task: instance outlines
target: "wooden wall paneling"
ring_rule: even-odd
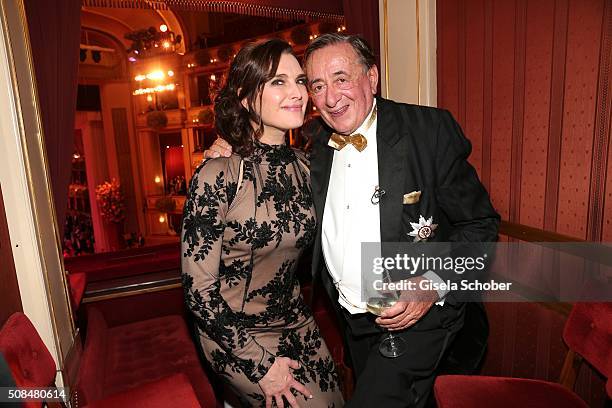
[[[465,119],[462,126],[465,133],[472,143],[472,153],[469,160],[479,174],[482,174],[483,142],[483,107],[484,77],[483,72],[484,60],[485,23],[484,0],[474,0],[465,3],[465,20],[469,22],[465,27],[466,32],[465,39],[465,80],[465,99],[462,103],[465,107]]]
[[[464,124],[466,120],[466,49],[466,33],[467,29],[466,16],[466,0],[458,0],[457,21],[458,19],[457,45],[458,93],[457,119],[459,123]]]
[[[597,237],[599,225],[602,240],[612,241],[612,147],[610,140],[612,128],[609,72],[612,66],[610,46],[612,31],[612,0],[503,0],[466,1],[438,0],[438,106],[451,110],[472,142],[479,159],[471,158],[502,217],[572,239]],[[562,342],[563,316],[539,310],[532,304],[487,303],[487,308],[493,316],[488,354],[482,371],[483,375],[521,376],[557,381],[567,347]],[[603,406],[605,401],[604,382],[588,365],[583,365],[575,390],[591,406]],[[553,269],[568,270],[576,267],[567,259],[556,259]],[[571,205],[560,201],[562,194],[568,195],[572,187]],[[551,286],[562,283],[550,276]],[[481,124],[475,118],[481,108]],[[477,35],[478,31],[483,33],[482,42]],[[477,97],[482,90],[482,101]]]
[[[484,5],[484,55],[483,78],[483,124],[482,147],[482,166],[480,176],[485,187],[490,191],[491,177],[491,147],[493,118],[492,113],[493,87],[493,61],[492,57],[493,51],[493,1],[487,0]]]
[[[451,110],[473,145],[471,161],[491,195],[493,203],[504,219],[582,239],[598,240],[605,239],[612,240],[612,183],[608,175],[612,169],[610,162],[610,72],[612,65],[610,61],[611,33],[610,0],[482,0],[460,1],[438,0],[438,56],[439,106]]]
[[[443,107],[451,112],[455,118],[458,118],[458,108],[459,104],[458,95],[458,84],[459,82],[457,64],[459,51],[457,46],[458,28],[458,21],[456,17],[459,3],[454,0],[441,0],[443,7],[437,7],[437,27],[445,27],[443,31],[438,31],[437,35],[439,39],[438,44],[437,59],[438,81],[438,105]]]
[[[607,242],[612,241],[612,144],[609,139],[607,156],[608,154],[608,166],[606,174],[606,184],[605,197],[603,221],[602,236],[602,241]],[[612,114],[608,118],[608,134],[612,134]]]
[[[513,115],[513,108],[514,52],[507,52],[515,48],[515,22],[516,0],[496,0],[493,5],[493,70],[492,81],[494,85],[492,93],[492,115],[493,119],[491,149],[491,183],[489,191],[494,205],[504,220],[509,218],[511,157],[511,150]]]
[[[525,90],[523,132],[522,169],[519,176],[521,180],[520,207],[520,215],[517,222],[539,228],[544,228],[544,210],[545,202],[547,151],[549,128],[550,98],[554,19],[554,8],[555,0],[528,1],[527,8],[525,62]]]
[[[514,50],[513,105],[511,152],[510,189],[509,215],[508,219],[513,222],[518,221],[520,214],[522,159],[522,154],[524,123],[525,95],[525,74],[526,34],[527,0],[516,0],[515,17],[515,46]]]
[[[593,165],[591,179],[588,220],[587,239],[591,241],[601,241],[603,236],[604,220],[608,226],[611,217],[604,218],[606,186],[606,174],[610,160],[609,153],[612,98],[610,91],[612,84],[611,78],[612,60],[612,1],[605,1],[601,34],[601,42],[596,102],[595,133],[593,149]]]
[[[557,222],[559,179],[559,169],[561,145],[561,137],[563,118],[563,106],[565,86],[564,86],[566,66],[566,58],[567,28],[569,16],[569,0],[556,0],[554,8],[553,48],[550,99],[549,132],[547,154],[547,166],[546,179],[545,202],[544,229],[551,231],[556,231]]]
[[[594,122],[596,106],[597,83],[603,9],[604,0],[570,0],[569,20],[568,24],[566,65],[572,69],[566,70],[562,133],[561,156],[559,174],[559,184],[557,232],[586,239],[587,223],[594,134]]]
[[[542,315],[548,311],[543,308],[527,308],[532,305],[521,303],[516,303],[516,312],[518,316],[514,331],[521,333],[515,337],[515,349],[517,350],[512,361],[513,368],[512,373],[513,376],[525,378],[535,378],[536,374],[536,364],[542,357],[537,354],[538,332],[538,328],[544,319]],[[524,319],[525,312],[532,313],[531,319]]]
[[[517,330],[517,326],[524,320],[518,314],[518,303],[505,303],[506,307],[503,311],[503,319],[499,323],[503,324],[504,328],[504,336],[501,342],[498,339],[498,345],[502,347],[501,352],[502,372],[506,373],[510,376],[514,376],[514,365],[517,341],[515,337],[520,336],[520,332]],[[494,342],[490,342],[487,344],[491,344]]]
[[[1,187],[0,190],[0,261],[0,282],[3,282],[0,286],[0,328],[4,324],[10,315],[14,313],[23,311],[12,251],[3,198]]]

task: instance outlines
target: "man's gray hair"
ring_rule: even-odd
[[[333,45],[345,43],[351,46],[359,57],[361,65],[364,67],[364,71],[366,71],[372,67],[376,62],[375,56],[370,47],[364,39],[358,36],[335,33],[328,33],[320,36],[313,40],[306,48],[303,59],[306,64],[311,54],[317,50]]]

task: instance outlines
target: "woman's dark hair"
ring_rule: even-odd
[[[279,39],[274,39],[263,42],[248,44],[241,49],[231,63],[226,82],[215,98],[214,105],[216,127],[218,132],[232,147],[233,151],[244,157],[249,155],[253,149],[253,139],[259,139],[263,132],[263,125],[261,117],[256,113],[254,108],[256,103],[261,104],[260,96],[265,84],[275,76],[282,54],[287,53],[294,55],[291,46],[286,42]],[[243,106],[241,101],[246,99],[248,109]],[[255,130],[251,123],[258,124]]]

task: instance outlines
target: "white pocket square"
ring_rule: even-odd
[[[403,195],[403,204],[414,204],[420,201],[421,191],[414,191]]]

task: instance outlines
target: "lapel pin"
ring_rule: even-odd
[[[410,223],[413,230],[407,234],[414,238],[414,242],[425,241],[430,238],[434,236],[434,232],[438,225],[433,223],[433,216],[426,219],[420,214],[418,223]]]

